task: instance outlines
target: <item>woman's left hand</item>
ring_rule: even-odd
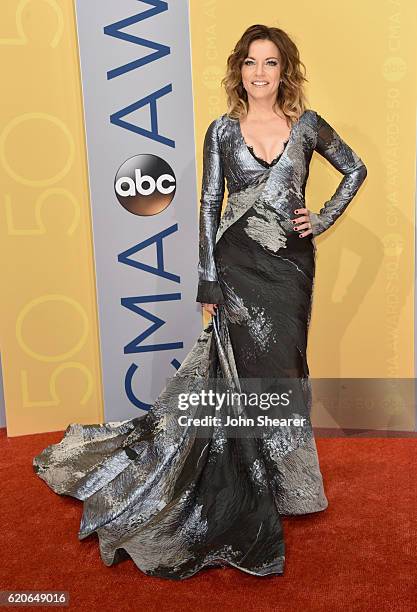
[[[306,208],[299,208],[293,212],[299,215],[296,219],[291,220],[294,227],[294,231],[300,232],[298,237],[304,237],[312,233],[312,229],[309,210]]]

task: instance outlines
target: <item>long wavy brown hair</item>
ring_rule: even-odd
[[[228,115],[232,118],[239,119],[247,115],[249,106],[247,93],[242,83],[241,74],[241,67],[249,52],[250,45],[254,40],[263,39],[268,39],[276,44],[281,56],[281,77],[282,81],[279,86],[276,101],[278,106],[291,123],[295,122],[306,109],[307,99],[304,90],[304,83],[309,81],[305,76],[306,68],[300,58],[298,48],[285,31],[279,28],[256,24],[247,28],[237,43],[233,51],[227,59],[227,71],[221,83],[225,88],[227,96]]]

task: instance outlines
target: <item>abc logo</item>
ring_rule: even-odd
[[[115,178],[114,186],[117,199],[124,208],[133,214],[146,216],[158,214],[169,206],[175,194],[176,188],[176,179],[171,167],[160,157],[150,154],[139,154],[125,161],[120,167]]]

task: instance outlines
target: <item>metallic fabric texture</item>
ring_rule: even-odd
[[[309,109],[304,112],[293,126],[282,155],[276,161],[269,175],[261,161],[256,159],[245,143],[238,120],[230,118],[227,113],[212,121],[207,130],[204,142],[203,171],[199,231],[199,284],[196,302],[223,303],[224,299],[218,283],[214,252],[226,182],[229,196],[238,193],[246,187],[267,179],[267,184],[263,196],[269,200],[272,206],[285,214],[288,220],[296,207],[305,207],[305,190],[308,178],[310,160],[315,150],[332,164],[343,176],[335,192],[318,213],[310,212],[313,236],[321,234],[337,220],[353,198],[367,175],[367,169],[364,163],[331,126],[316,111]]]
[[[307,341],[314,283],[316,247],[314,237],[329,228],[347,207],[366,176],[366,166],[328,123],[313,110],[306,110],[294,124],[281,154],[269,164],[255,155],[244,142],[238,121],[223,114],[210,124],[205,135],[200,223],[199,282],[197,301],[219,304],[216,312],[148,413],[126,421],[89,425],[69,424],[60,443],[48,446],[32,459],[34,471],[57,494],[71,496],[83,502],[83,512],[78,536],[80,540],[97,533],[102,561],[109,566],[130,557],[139,569],[148,575],[177,580],[188,578],[204,568],[227,565],[256,576],[284,573],[285,545],[280,515],[303,515],[324,510],[328,504],[321,475],[311,421],[312,395],[307,358]],[[261,393],[281,388],[276,381],[287,381],[295,391],[287,416],[305,416],[303,427],[291,423],[263,428],[257,436],[232,436],[221,419],[202,433],[193,420],[187,426],[179,423],[179,394],[211,389],[214,381],[240,393],[253,380],[258,381]],[[291,221],[297,208],[305,207],[305,190],[310,160],[315,149],[344,175],[334,195],[313,218],[314,234],[300,238]],[[198,403],[190,406],[187,417],[216,416],[216,408]],[[228,199],[222,216],[221,209],[227,179]]]

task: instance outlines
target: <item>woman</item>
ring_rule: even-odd
[[[197,300],[213,316],[180,367],[146,415],[124,422],[90,425],[70,424],[61,443],[47,447],[33,461],[35,472],[57,493],[72,496],[84,502],[79,539],[97,532],[103,561],[108,566],[129,555],[145,574],[173,579],[187,578],[206,566],[228,565],[257,576],[284,572],[285,549],[280,515],[298,515],[325,510],[327,506],[310,419],[311,393],[306,353],[315,267],[315,236],[329,228],[347,207],[365,178],[367,169],[359,157],[317,112],[305,108],[299,51],[284,31],[255,24],[245,32],[229,58],[225,83],[230,111],[211,122],[205,135],[200,224],[199,286]],[[281,417],[296,416],[248,433],[243,427],[232,432],[218,416],[218,406],[199,403],[190,407],[186,426],[178,419],[179,398],[188,393],[222,389],[242,391],[255,388],[263,394],[282,390],[285,382],[293,393],[291,409],[282,404],[278,412]],[[317,215],[305,208],[305,189],[311,157],[315,149],[344,175],[334,194]],[[228,416],[244,416],[250,408],[239,405],[231,409]],[[228,199],[224,214],[220,217],[225,178],[228,186]],[[198,425],[198,416],[213,417],[206,429]]]

